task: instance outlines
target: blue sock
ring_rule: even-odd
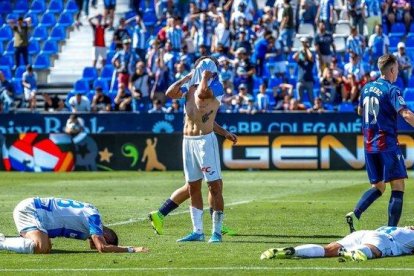
[[[403,204],[403,198],[404,192],[400,191],[392,191],[389,203],[388,210],[388,218],[389,216],[388,222],[388,226],[397,226],[400,218],[401,216]]]
[[[364,193],[354,209],[354,213],[357,218],[360,219],[361,214],[377,199],[383,194],[379,190],[375,188],[371,188]]]
[[[167,199],[160,208],[159,211],[163,216],[166,216],[171,212],[177,208],[178,208],[179,205],[178,205],[173,201],[171,199]]]

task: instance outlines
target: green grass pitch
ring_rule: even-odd
[[[88,173],[48,174],[4,173],[0,174],[0,231],[7,236],[17,235],[12,216],[13,207],[22,199],[33,196],[46,196],[65,197],[90,202],[99,208],[105,224],[114,224],[113,228],[117,231],[122,245],[142,245],[150,248],[150,254],[98,254],[88,249],[87,242],[67,239],[53,239],[53,255],[23,255],[0,251],[0,274],[23,274],[103,274],[198,275],[257,275],[292,274],[309,275],[332,274],[387,274],[394,273],[410,275],[414,274],[414,256],[371,260],[364,263],[339,263],[334,259],[271,260],[259,261],[261,252],[271,247],[281,247],[306,243],[324,244],[340,238],[349,232],[343,216],[353,208],[362,193],[369,187],[365,171],[335,171],[245,172],[224,172],[224,195],[227,206],[225,210],[225,224],[238,232],[238,236],[224,236],[223,244],[193,243],[176,243],[177,239],[190,232],[191,224],[187,202],[165,219],[165,235],[157,236],[146,219],[148,212],[156,209],[177,188],[183,184],[182,172],[146,173],[142,172]],[[386,193],[363,215],[362,226],[367,229],[374,229],[387,223],[387,209],[390,190],[388,186]],[[414,225],[414,196],[413,181],[408,179],[401,225]],[[208,210],[204,216],[206,239],[210,236],[211,222]],[[204,186],[204,195],[208,191]]]

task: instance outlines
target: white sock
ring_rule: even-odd
[[[373,254],[370,248],[364,245],[361,245],[361,246],[355,249],[355,250],[359,250],[363,252],[367,257],[368,259],[372,259],[373,258]]]
[[[295,247],[295,256],[301,257],[314,258],[320,257],[324,257],[325,253],[324,247],[314,244],[306,244],[308,245],[303,245]]]
[[[204,233],[203,232],[203,210],[198,209],[191,206],[190,205],[190,210],[191,218],[193,226],[193,232],[200,234]]]
[[[221,234],[222,227],[224,216],[224,215],[223,211],[213,211],[212,220],[212,229],[213,233],[215,232],[219,234]]]
[[[33,254],[34,252],[34,248],[35,244],[32,240],[20,237],[16,237],[12,238],[5,238],[5,240],[0,242],[0,250],[7,250],[12,251],[18,253]]]

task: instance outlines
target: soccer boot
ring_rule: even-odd
[[[218,233],[214,232],[208,242],[209,243],[218,243],[222,242],[222,235]]]
[[[345,250],[341,250],[339,251],[339,255],[340,257],[338,259],[339,262],[362,262],[367,260],[367,257],[362,251],[358,250],[347,251]]]
[[[359,223],[359,219],[355,216],[354,212],[350,212],[345,216],[347,224],[349,225],[350,233],[357,231],[359,227],[358,228]]]
[[[182,238],[177,240],[177,242],[183,242],[200,241],[205,241],[205,237],[203,233],[200,234],[195,232],[193,232]]]
[[[221,233],[222,235],[226,235],[226,234],[230,236],[236,236],[237,234],[238,233],[234,230],[228,227],[223,225],[222,228]]]
[[[164,221],[164,216],[158,211],[152,211],[148,216],[149,219],[153,228],[158,235],[162,235],[164,226],[163,227]]]
[[[289,247],[285,248],[272,248],[265,251],[261,254],[260,258],[261,260],[277,258],[275,259],[288,259],[294,257],[295,253],[295,249],[292,247]]]

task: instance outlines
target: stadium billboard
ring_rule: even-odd
[[[33,133],[15,135],[0,135],[0,155],[2,159],[0,163],[0,171],[19,171],[38,172],[53,171],[57,172],[70,171],[94,171],[99,170],[103,171],[124,170],[149,171],[182,170],[182,157],[181,152],[182,134],[92,134],[82,133],[76,136],[72,136],[65,134],[53,134],[48,135]],[[265,135],[240,135],[236,145],[219,137],[220,151],[223,170],[331,170],[356,170],[363,169],[365,164],[364,160],[363,139],[361,135],[353,134],[324,134],[300,135],[269,134]],[[409,134],[400,134],[399,139],[407,168],[412,168],[414,164],[414,137]]]
[[[330,113],[320,114],[288,113],[262,113],[253,115],[232,113],[228,114],[219,113],[217,117],[217,122],[225,128],[232,132],[240,134],[276,133],[321,134],[356,133],[360,133],[361,127],[361,118],[353,113]],[[114,112],[112,113],[78,113],[84,119],[86,131],[90,134],[109,133],[178,133],[182,131],[183,125],[183,114],[147,114]],[[34,132],[42,134],[57,133],[62,132],[70,113],[24,113],[20,114],[0,114],[0,134],[16,134],[30,132]],[[400,119],[399,124],[400,131],[412,131],[413,129]]]

